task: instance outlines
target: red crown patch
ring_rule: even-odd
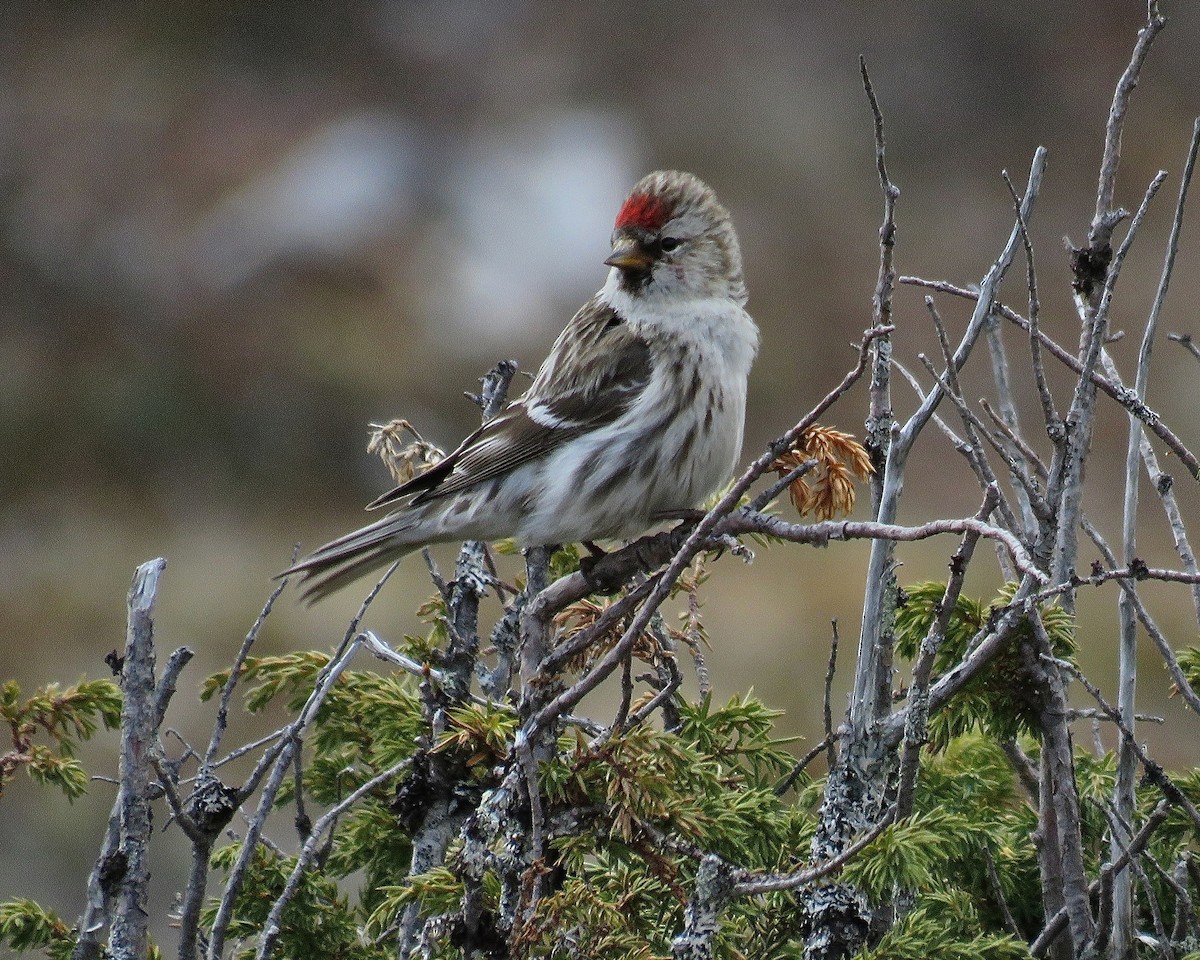
[[[627,199],[618,213],[615,224],[616,229],[636,227],[648,230],[655,230],[661,228],[668,218],[669,210],[668,205],[661,198],[643,194],[634,194]]]

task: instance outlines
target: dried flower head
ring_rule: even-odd
[[[395,419],[384,425],[370,424],[372,431],[366,452],[379,455],[397,484],[406,483],[426,468],[444,459],[444,452],[424,439],[408,420]],[[410,435],[413,439],[405,443],[404,434]]]
[[[873,471],[867,451],[852,435],[815,424],[804,433],[793,449],[779,457],[771,466],[781,478],[811,459],[816,462],[812,469],[794,480],[789,486],[789,494],[794,506],[802,516],[814,515],[817,520],[827,520],[839,515],[848,515],[853,509],[856,497],[855,480],[865,480]]]
[[[571,638],[580,631],[593,627],[612,604],[613,600],[605,599],[599,602],[586,598],[569,605],[554,618],[555,627],[563,631],[563,641]],[[598,638],[594,644],[569,660],[566,665],[568,671],[583,671],[615,645],[631,622],[631,616],[627,615],[615,621],[604,635]],[[664,654],[658,640],[650,629],[645,629],[631,651],[635,659],[648,664],[656,663]]]

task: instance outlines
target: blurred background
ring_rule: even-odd
[[[156,615],[160,650],[187,644],[198,653],[177,692],[171,722],[192,742],[207,738],[211,712],[195,698],[203,676],[228,664],[297,542],[309,549],[363,521],[361,506],[390,485],[381,463],[365,452],[368,422],[406,416],[433,442],[453,446],[478,420],[463,394],[498,359],[511,357],[532,372],[573,310],[602,283],[612,218],[629,185],[654,167],[688,168],[711,183],[735,217],[763,348],[751,381],[746,460],[824,396],[854,359],[850,346],[870,323],[882,206],[857,56],[865,53],[886,118],[890,172],[899,187],[898,271],[976,284],[1000,250],[1013,220],[1002,169],[1022,187],[1036,146],[1049,148],[1049,169],[1033,221],[1045,330],[1073,350],[1078,337],[1063,240],[1086,237],[1110,98],[1145,12],[1132,0],[934,4],[909,2],[780,4],[461,2],[87,4],[9,0],[0,16],[0,675],[26,687],[107,674],[102,655],[123,643],[126,589],[138,562],[167,557]],[[704,595],[717,697],[749,689],[786,713],[779,734],[820,740],[821,686],[833,619],[843,637],[835,713],[848,686],[861,602],[864,545],[760,549],[752,567],[728,555],[715,564]],[[1200,8],[1164,1],[1169,23],[1147,61],[1127,122],[1117,201],[1133,210],[1159,167],[1172,173],[1122,274],[1113,324],[1129,334],[1110,348],[1128,379],[1158,274],[1193,117],[1200,109]],[[0,898],[27,894],[75,918],[113,794],[102,782],[73,807],[19,778],[0,814]],[[974,513],[980,494],[962,459],[930,428],[908,478],[902,521]],[[331,646],[362,595],[353,589],[309,610],[285,593],[260,640],[262,653]],[[1089,514],[1117,545],[1126,418],[1107,402],[1089,471]],[[1198,366],[1179,346],[1159,338],[1150,403],[1197,449]],[[1142,668],[1145,709],[1172,718],[1166,733],[1145,729],[1156,755],[1170,766],[1200,762],[1196,720],[1168,698],[1165,671],[1149,647]],[[1192,210],[1161,329],[1200,335],[1200,230]],[[372,610],[371,625],[390,638],[423,629],[412,611],[432,589],[422,563],[408,561]],[[1111,690],[1116,588],[1081,596],[1083,663]],[[898,290],[896,356],[912,369],[935,344],[919,290]],[[1176,648],[1196,642],[1190,595],[1181,588],[1146,592]],[[167,837],[157,855],[155,931],[167,940],[166,906],[184,876],[180,850]],[[943,576],[954,540],[902,547],[902,583]],[[1156,501],[1145,496],[1140,552],[1152,565],[1177,566]],[[867,402],[859,388],[824,419],[860,435]],[[84,755],[91,772],[115,773],[116,737],[106,733]],[[1194,536],[1200,536],[1198,491],[1167,459]],[[994,560],[981,557],[967,589],[989,599],[998,585]],[[1018,393],[1032,400],[1023,341],[1007,332]],[[1025,311],[1024,266],[1019,263],[1002,295]],[[963,329],[968,307],[941,300],[952,334]],[[1041,438],[1034,402],[1024,405],[1028,438]],[[913,394],[897,384],[897,411],[913,410]],[[1061,407],[1070,381],[1054,371]],[[968,396],[991,392],[979,375]]]

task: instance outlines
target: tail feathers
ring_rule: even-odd
[[[418,517],[392,515],[345,535],[323,546],[291,567],[278,574],[277,578],[301,574],[302,600],[310,604],[373,572],[377,572],[421,546],[424,541],[417,533]]]

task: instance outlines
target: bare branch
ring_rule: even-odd
[[[211,738],[203,760],[203,766],[212,767],[228,723],[228,709],[236,686],[240,679],[243,665],[276,601],[288,584],[288,578],[283,578],[275,586],[254,623],[248,632],[231,666],[229,675],[219,695],[217,713]],[[298,547],[294,547],[292,553],[293,564],[298,554]]]
[[[1018,571],[1040,583],[1046,583],[1047,577],[1037,566],[1017,537],[1007,530],[981,521],[975,517],[931,521],[912,527],[866,521],[824,521],[813,524],[791,523],[770,515],[740,512],[728,518],[719,525],[716,532],[733,534],[758,533],[796,543],[807,543],[823,546],[832,541],[866,539],[900,542],[912,542],[947,534],[962,534],[970,531],[1001,544],[1009,553]]]
[[[901,820],[911,814],[921,749],[928,741],[928,692],[933,666],[951,618],[956,609],[969,563],[979,538],[978,532],[968,530],[949,564],[950,576],[938,608],[938,615],[921,645],[914,667],[906,719],[896,802],[897,815]],[[976,518],[982,522],[993,512],[999,496],[995,487],[990,487]]]
[[[157,738],[155,659],[153,644],[153,610],[160,576],[167,562],[160,558],[141,565],[135,573],[128,600],[128,629],[121,683],[124,699],[122,714],[121,780],[119,826],[124,870],[116,885],[109,949],[117,957],[144,957],[148,948],[149,843],[152,826],[150,756]]]
[[[1179,343],[1182,346],[1194,357],[1200,361],[1200,349],[1189,334],[1181,334],[1171,333],[1167,335],[1168,340]]]
[[[1036,641],[1033,647],[1021,647],[1026,669],[1036,680],[1038,704],[1038,717],[1043,753],[1043,774],[1049,778],[1048,787],[1054,810],[1055,831],[1058,843],[1056,853],[1061,871],[1062,894],[1068,913],[1071,936],[1077,956],[1085,950],[1095,935],[1095,923],[1089,904],[1077,781],[1075,777],[1073,747],[1067,720],[1067,701],[1061,675],[1056,665],[1039,662],[1037,650],[1043,659],[1052,656],[1052,643],[1035,605],[1027,600],[1026,611]]]
[[[1114,219],[1112,208],[1117,170],[1120,159],[1123,122],[1129,99],[1138,81],[1141,69],[1153,41],[1167,21],[1160,16],[1156,0],[1150,0],[1146,25],[1140,30],[1129,64],[1116,85],[1107,124],[1104,150],[1100,169],[1095,212],[1089,234],[1089,245],[1095,250],[1108,245],[1113,229],[1120,218]]]
[[[1027,282],[1029,293],[1029,338],[1031,365],[1042,407],[1044,422],[1050,434],[1061,431],[1061,420],[1057,412],[1045,372],[1038,332],[1040,310],[1034,252],[1025,222],[1021,212],[1021,200],[1012,184],[1009,174],[1004,170],[1002,176],[1013,200],[1014,208],[1021,230],[1027,265]],[[1013,425],[1005,421],[1005,425],[1011,429]]]
[[[890,617],[886,616],[887,594],[894,589],[890,576],[893,551],[887,542],[877,541],[873,544],[868,566],[862,624],[851,700],[850,725],[859,730],[878,720],[888,707],[891,659],[889,642]],[[943,388],[935,385],[892,442],[883,474],[883,487],[875,517],[882,523],[892,523],[897,515],[906,461],[915,441],[944,396]],[[965,363],[992,309],[998,288],[1014,256],[1021,232],[1019,226],[1014,226],[1002,251],[983,279],[979,300],[953,357],[952,365],[957,371]],[[1022,212],[1027,223],[1036,200],[1045,166],[1046,150],[1038,147],[1032,162]]]
[[[1120,382],[1093,371],[1090,375],[1096,386],[1138,419],[1171,449],[1194,479],[1200,480],[1200,461],[1165,424],[1158,413],[1136,399],[1134,393]],[[944,281],[932,281],[912,276],[901,276],[898,282],[934,290],[977,301],[979,292]],[[1041,331],[1037,331],[1036,335],[1040,343],[1057,359],[1077,374],[1083,374],[1084,364]],[[1028,332],[1029,321],[1005,305],[998,303],[995,308],[1008,320]]]
[[[280,931],[279,925],[283,912],[294,896],[304,873],[312,863],[321,846],[325,835],[342,815],[364,797],[398,776],[412,764],[412,758],[406,758],[369,779],[321,816],[313,825],[309,836],[303,846],[282,892],[272,905],[264,925],[256,956],[260,960],[266,960],[271,954]]]
[[[873,327],[891,326],[893,293],[895,283],[894,252],[896,232],[895,206],[901,192],[890,180],[886,169],[885,152],[884,120],[867,69],[864,57],[860,57],[860,70],[864,89],[870,105],[874,122],[875,153],[878,176],[884,199],[884,209],[880,232],[880,262],[876,287],[873,299]],[[890,366],[892,347],[890,335],[883,335],[875,341],[872,348],[872,368],[865,442],[875,468],[871,481],[873,507],[877,509],[882,490],[883,468],[895,421],[891,403]]]
[[[739,881],[734,888],[737,895],[753,895],[801,888],[836,873],[895,822],[895,808],[884,814],[881,820],[837,855],[815,866],[791,873],[765,875]]]
[[[246,871],[285,776],[291,764],[293,752],[300,747],[301,738],[322,704],[362,643],[357,629],[366,608],[377,594],[380,584],[370,593],[351,624],[346,637],[335,655],[320,672],[312,692],[297,717],[287,728],[270,752],[275,757],[271,772],[263,787],[255,813],[250,821],[237,859],[231,871],[213,923],[208,952],[208,960],[221,960],[226,933],[233,914],[233,907],[242,885]],[[394,563],[384,579],[396,568]]]
[[[1093,377],[1102,353],[1112,298],[1121,267],[1149,207],[1166,174],[1160,172],[1151,183],[1107,272],[1097,304],[1084,307],[1082,297],[1077,298],[1083,314],[1084,342],[1081,352],[1081,371],[1066,420],[1068,427],[1066,441],[1056,451],[1049,471],[1048,502],[1057,509],[1057,525],[1050,565],[1052,579],[1059,582],[1066,581],[1074,571],[1077,560],[1077,531],[1082,504],[1084,463],[1090,448],[1095,418],[1095,401],[1096,383]],[[1073,599],[1068,595],[1062,600],[1066,609],[1073,613]]]
[[[1139,855],[1149,842],[1155,831],[1167,818],[1170,808],[1170,802],[1163,798],[1156,806],[1120,857],[1102,867],[1100,874],[1088,887],[1089,896],[1095,894],[1111,877],[1113,873],[1127,866],[1131,857]],[[1068,912],[1065,907],[1053,916],[1030,945],[1030,953],[1036,957],[1041,957],[1067,926]]]
[[[832,633],[830,645],[830,652],[825,676],[823,702],[824,741],[827,745],[827,765],[831,770],[835,760],[833,727],[832,722],[832,687],[836,669],[839,638],[838,623],[835,618],[832,622]]]

